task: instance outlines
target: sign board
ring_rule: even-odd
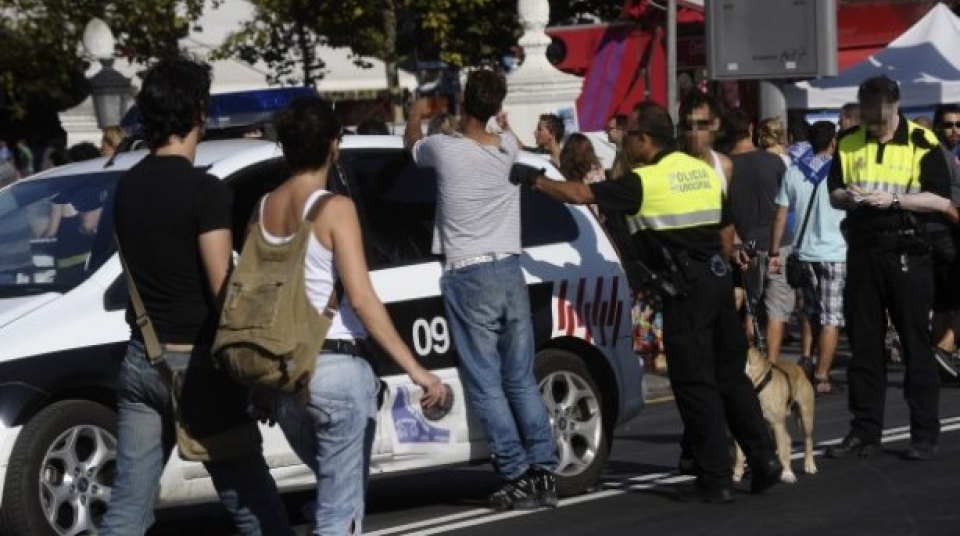
[[[706,0],[707,56],[708,76],[716,80],[794,78],[806,78],[837,75],[837,15],[836,0]]]

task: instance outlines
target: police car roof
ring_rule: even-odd
[[[282,157],[281,149],[276,142],[252,139],[226,139],[201,142],[198,146],[194,163],[196,167],[208,168],[212,174],[222,178],[255,163]],[[59,166],[32,176],[25,180],[30,180],[84,174],[124,171],[132,167],[149,153],[146,149],[118,154],[110,167],[104,167],[110,158],[103,157]],[[395,135],[345,135],[341,143],[341,150],[402,150],[404,146],[403,137]],[[559,176],[548,161],[539,155],[521,151],[517,161],[546,168],[549,176],[554,177]]]

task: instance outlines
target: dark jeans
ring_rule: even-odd
[[[693,457],[701,471],[700,484],[712,489],[732,487],[732,464],[727,436],[728,426],[750,462],[758,464],[774,456],[774,445],[751,383],[745,373],[747,342],[741,319],[735,308],[731,274],[720,277],[713,274],[706,264],[694,261],[690,267],[691,290],[687,298],[665,298],[664,303],[664,344],[668,362],[668,373]]]
[[[887,311],[900,339],[905,368],[904,393],[910,412],[911,440],[936,444],[939,434],[939,378],[932,350],[929,320],[934,291],[932,263],[930,255],[906,255],[906,267],[900,254],[889,250],[863,248],[848,250],[847,279],[844,294],[844,315],[853,356],[848,369],[849,393],[848,403],[852,414],[851,431],[865,441],[880,441],[883,427],[887,378],[885,349],[886,317]]]

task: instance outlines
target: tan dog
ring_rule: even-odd
[[[801,368],[794,362],[780,361],[772,365],[763,354],[751,347],[748,353],[746,372],[757,391],[764,418],[772,428],[776,442],[778,456],[783,466],[781,481],[788,483],[795,483],[797,479],[791,468],[791,440],[786,425],[786,418],[792,409],[805,436],[804,473],[813,474],[818,471],[813,456],[814,394],[813,387]],[[744,454],[737,444],[733,478],[736,483],[741,480],[744,470]]]

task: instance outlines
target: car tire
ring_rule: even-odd
[[[0,533],[9,536],[30,536],[76,534],[93,534],[107,508],[116,472],[117,414],[101,404],[79,400],[69,400],[55,403],[42,410],[25,425],[19,435],[11,453],[3,494],[3,508],[0,514]]]
[[[535,366],[535,375],[550,417],[551,430],[558,446],[560,464],[557,470],[557,488],[559,496],[570,496],[584,493],[594,487],[600,476],[609,454],[610,430],[605,421],[602,394],[597,382],[579,356],[564,350],[551,349],[539,352]]]

